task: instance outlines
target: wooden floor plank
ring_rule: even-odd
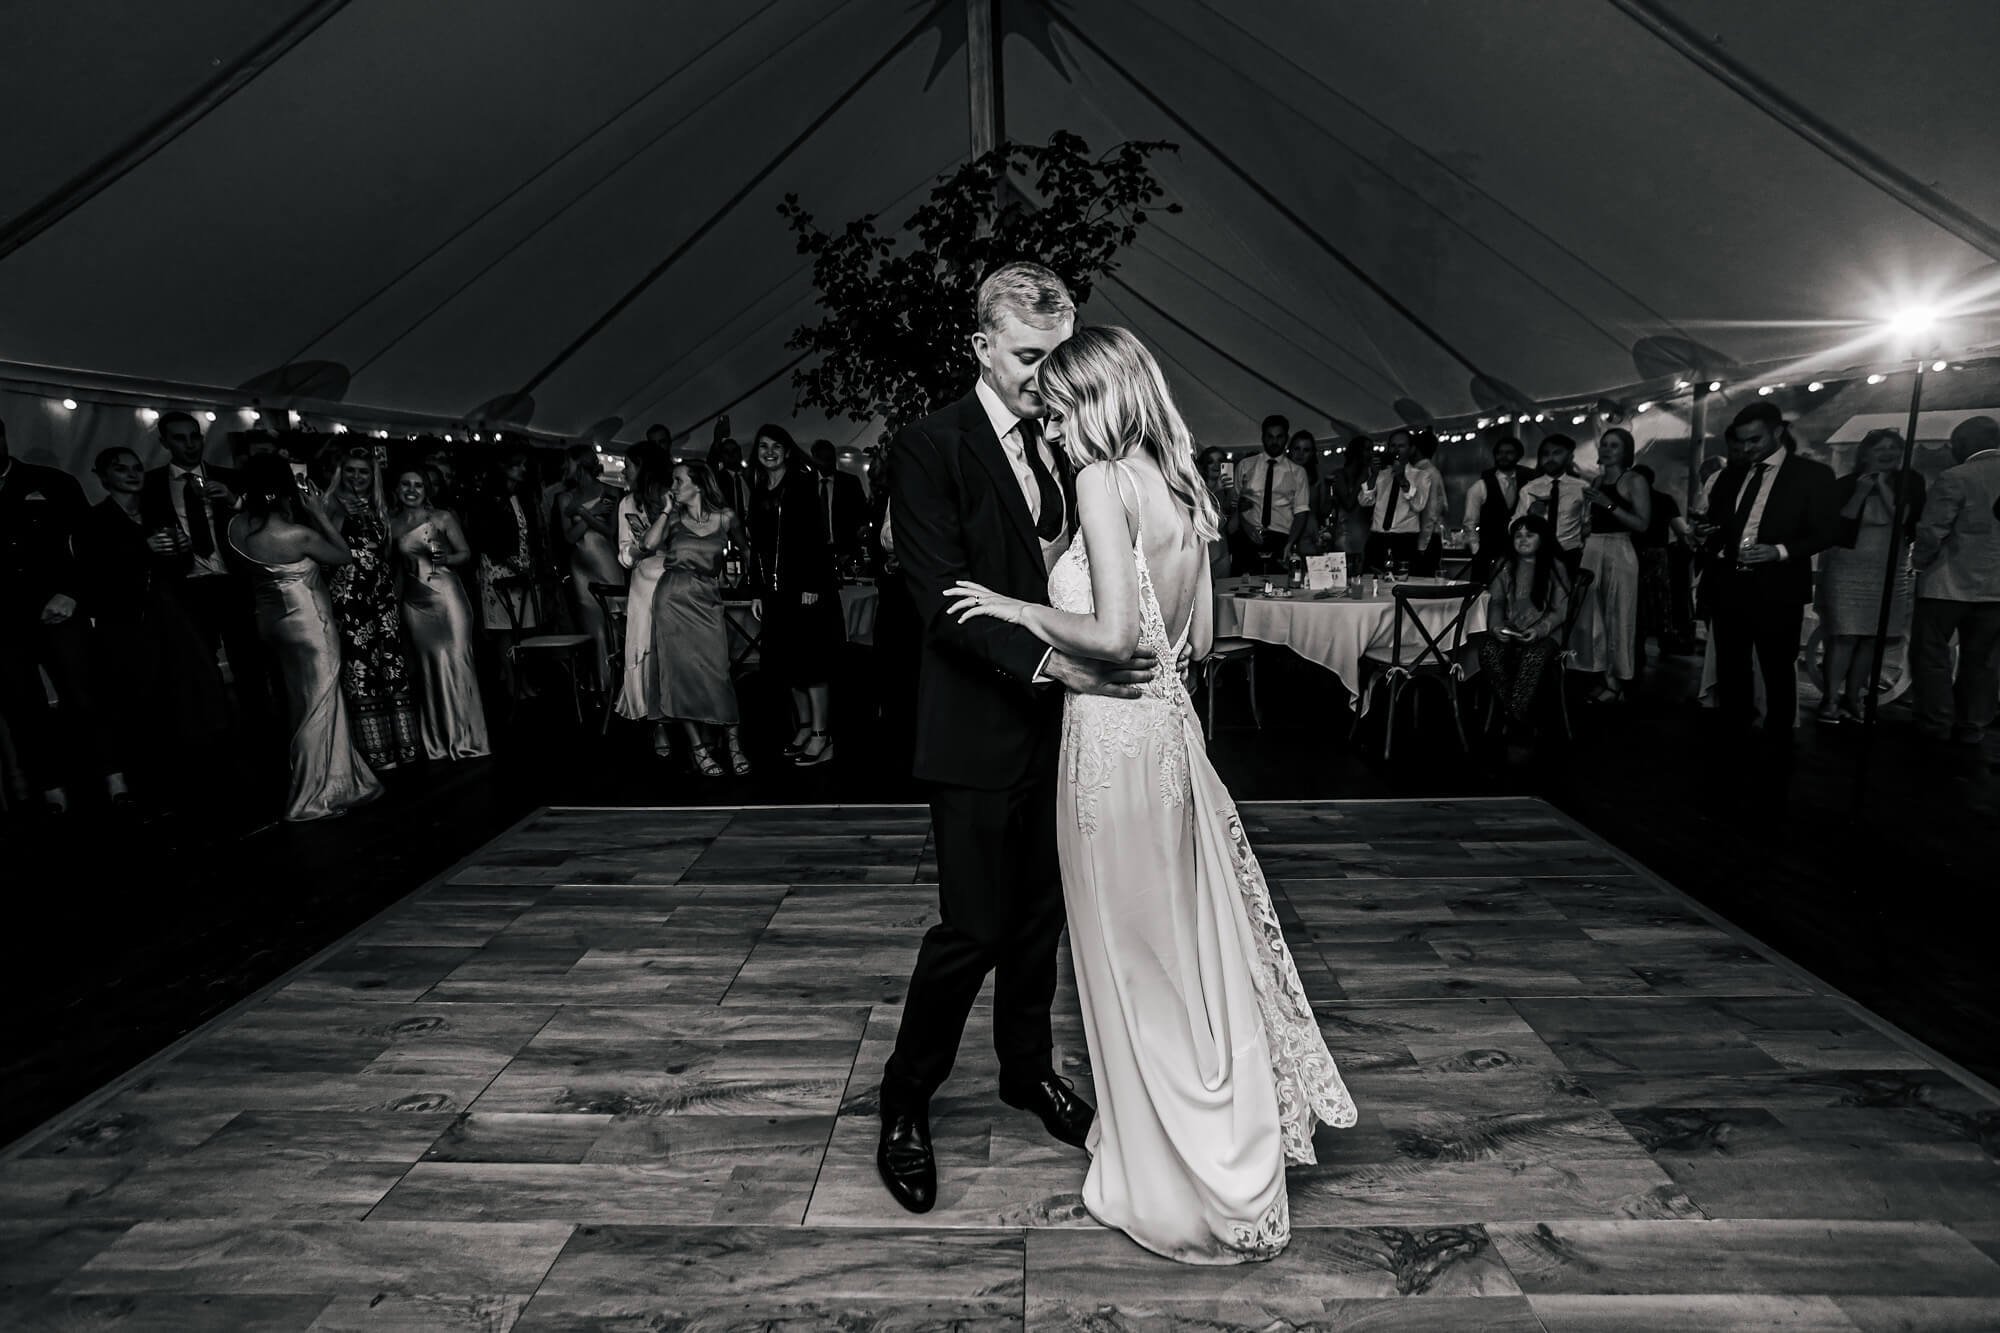
[[[1081,1202],[1088,1159],[997,1099],[990,985],[975,1004],[952,1075],[932,1103],[940,1202],[921,1218],[897,1208],[876,1177],[877,1091],[919,944],[938,918],[935,850],[922,808],[543,812],[283,985],[0,1162],[0,1327],[503,1329],[693,1326],[1625,1329],[2000,1327],[2000,1106],[1530,800],[1247,805],[1243,822],[1270,871],[1274,908],[1361,1118],[1315,1135],[1318,1163],[1289,1171],[1293,1246],[1271,1264],[1176,1270],[1091,1219]],[[1053,1061],[1087,1099],[1095,1094],[1067,947],[1059,954]]]

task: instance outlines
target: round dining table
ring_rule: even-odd
[[[1277,592],[1277,596],[1262,594],[1263,578],[1222,579],[1215,584],[1214,637],[1239,637],[1283,646],[1332,672],[1352,697],[1361,685],[1362,659],[1369,654],[1385,660],[1392,650],[1395,606],[1389,584],[1385,581],[1376,593],[1351,596],[1347,590]],[[1467,612],[1463,645],[1457,658],[1467,673],[1477,670],[1477,655],[1469,640],[1485,630],[1488,595],[1482,591]],[[1457,612],[1458,598],[1416,604],[1417,614],[1433,635],[1442,635]],[[1406,660],[1424,644],[1413,628],[1404,627],[1403,652]],[[1415,589],[1440,586],[1444,580],[1408,579],[1405,586]]]

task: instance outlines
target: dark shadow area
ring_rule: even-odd
[[[1728,742],[1692,700],[1697,658],[1658,658],[1629,705],[1573,705],[1577,740],[1518,752],[1476,738],[1471,756],[1460,750],[1440,695],[1426,698],[1415,727],[1399,726],[1395,760],[1383,762],[1374,719],[1350,740],[1351,714],[1326,674],[1277,649],[1260,649],[1261,730],[1252,727],[1240,676],[1222,681],[1213,756],[1239,801],[1529,794],[1545,798],[1697,900],[1977,1075],[2000,1082],[2000,994],[1992,987],[1987,905],[2000,838],[2000,783],[1988,748],[1924,746],[1891,708],[1874,734],[1803,724],[1791,753]],[[753,676],[744,682],[747,740],[759,770],[749,780],[698,778],[682,756],[658,760],[644,728],[617,721],[600,737],[595,714],[579,729],[562,698],[535,700],[499,738],[497,758],[393,773],[384,799],[338,821],[297,827],[273,823],[283,784],[275,771],[179,812],[120,817],[86,808],[60,820],[8,821],[0,850],[17,925],[7,936],[0,968],[18,1035],[0,1054],[0,1142],[10,1141],[316,953],[542,805],[834,804],[921,800],[855,704],[876,694],[871,652],[851,648],[836,690],[837,760],[797,772],[776,755],[790,732],[787,704]],[[1474,684],[1467,725],[1475,730],[1485,702]]]

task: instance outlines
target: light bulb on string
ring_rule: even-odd
[[[1947,369],[1947,362],[1943,360],[1938,360],[1933,362],[1930,368],[1933,372],[1941,372]]]
[[[1723,387],[1721,381],[1718,380],[1709,382],[1708,389],[1709,392],[1717,392]]]
[[[72,411],[78,410],[78,402],[72,398],[65,398],[60,402],[65,410]]]
[[[1866,383],[1870,385],[1878,385],[1886,381],[1886,375],[1879,373],[1874,373],[1867,376]]]
[[[1824,387],[1824,382],[1815,380],[1809,383],[1808,388],[1808,392],[1820,392]]]
[[[212,424],[217,420],[216,413],[211,410],[206,411],[201,414],[204,419],[207,423]]]

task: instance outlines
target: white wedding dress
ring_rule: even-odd
[[[1290,1239],[1285,1166],[1312,1162],[1315,1123],[1352,1127],[1356,1110],[1319,1031],[1235,807],[1213,767],[1175,662],[1188,634],[1169,639],[1138,524],[1133,550],[1141,610],[1141,644],[1167,666],[1136,701],[1071,694],[1064,718],[1057,833],[1073,959],[1098,1105],[1082,1199],[1092,1216],[1160,1255],[1192,1264],[1230,1264],[1275,1257]],[[1088,552],[1081,535],[1050,572],[1050,601],[1057,609],[1088,614],[1094,609]]]

